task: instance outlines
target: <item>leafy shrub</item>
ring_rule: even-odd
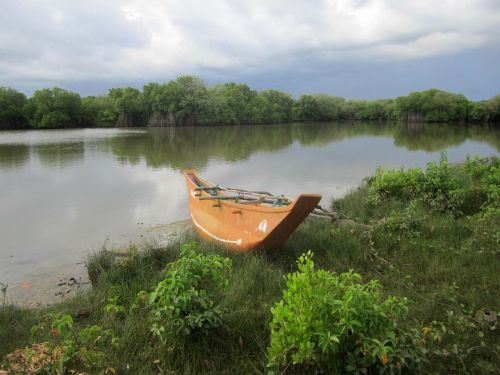
[[[149,293],[148,300],[148,305],[152,322],[152,332],[164,342],[170,337],[174,337],[178,335],[189,335],[195,332],[207,333],[210,329],[222,326],[222,314],[221,309],[217,302],[217,298],[222,290],[228,285],[229,279],[228,273],[232,264],[230,259],[212,255],[205,255],[194,251],[196,243],[182,245],[180,259],[167,265],[165,280],[160,281],[153,292]]]
[[[298,271],[287,275],[287,284],[282,299],[272,308],[271,341],[268,350],[270,368],[285,368],[291,365],[296,365],[328,372],[342,372],[365,373],[369,371],[382,372],[386,369],[405,367],[398,346],[398,320],[404,318],[408,310],[408,300],[392,297],[382,300],[380,284],[375,280],[365,284],[361,283],[361,276],[351,271],[339,275],[323,270],[315,270],[311,251],[298,258]]]
[[[393,197],[405,200],[413,198],[418,192],[418,188],[421,184],[425,176],[423,172],[420,168],[415,168],[406,170],[391,170],[380,168],[378,168],[373,177],[367,179],[370,189],[369,199],[374,203],[378,203],[385,198],[389,197]]]
[[[119,296],[116,296],[109,299],[108,298],[108,303],[105,305],[103,309],[105,313],[111,315],[109,316],[118,317],[125,317],[126,311],[124,306],[118,303]]]
[[[485,186],[479,185],[474,185],[467,189],[465,189],[461,195],[461,201],[460,212],[465,216],[469,216],[474,215],[481,211],[487,204],[489,199],[488,192]]]
[[[374,205],[379,205],[388,198],[395,198],[405,202],[417,199],[437,210],[451,213],[455,216],[475,214],[486,205],[497,205],[500,197],[500,164],[498,158],[468,158],[463,164],[455,165],[450,164],[445,153],[443,152],[439,163],[429,162],[425,172],[418,168],[405,170],[392,170],[378,169],[373,177],[366,179],[369,189],[368,202]]]
[[[32,330],[32,335],[43,335],[50,331],[51,341],[32,345],[28,348],[19,349],[6,356],[7,367],[11,373],[18,374],[32,373],[45,374],[58,374],[75,373],[74,369],[84,368],[88,370],[111,370],[106,364],[106,358],[109,353],[109,348],[117,346],[118,340],[111,330],[106,330],[97,325],[90,326],[78,331],[74,328],[72,316],[68,315],[51,315],[47,316],[46,321],[34,326]]]
[[[417,202],[413,201],[400,213],[393,211],[385,223],[385,227],[391,232],[393,232],[398,235],[403,234],[409,237],[416,237],[421,233],[421,229],[423,225],[424,217],[418,215],[417,208]]]
[[[131,244],[128,248],[126,255],[117,263],[117,265],[121,272],[128,274],[135,274],[137,270],[137,264],[139,260],[139,254],[137,246],[135,244]]]
[[[486,158],[482,158],[475,156],[477,157],[467,157],[466,161],[463,163],[463,167],[466,173],[469,175],[476,186],[481,186],[487,194],[487,205],[499,208],[500,196],[500,159],[496,157]]]
[[[425,177],[418,187],[419,193],[423,194],[423,200],[427,202],[430,206],[439,210],[448,211],[455,213],[459,213],[462,202],[462,197],[465,187],[463,181],[458,177],[458,173],[454,171],[448,161],[446,154],[442,152],[439,164],[432,162],[428,162]]]

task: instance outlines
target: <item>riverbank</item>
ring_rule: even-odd
[[[352,371],[350,365],[376,372],[402,369],[414,373],[493,373],[500,365],[500,354],[497,314],[500,308],[498,286],[500,220],[499,215],[500,166],[498,159],[470,159],[460,165],[450,165],[444,157],[439,164],[431,163],[425,171],[417,168],[404,171],[380,171],[366,180],[366,184],[331,204],[341,216],[370,226],[370,230],[349,226],[340,226],[314,219],[306,220],[280,251],[273,254],[234,254],[201,241],[196,249],[197,259],[180,250],[181,244],[198,239],[189,233],[173,243],[131,250],[125,258],[104,250],[88,260],[88,272],[93,288],[65,302],[47,308],[29,310],[5,305],[0,310],[0,357],[31,344],[48,342],[44,348],[34,347],[35,352],[45,351],[47,363],[62,363],[68,368],[92,373],[98,370],[119,373],[263,373],[268,371],[271,320],[275,321],[271,309],[287,289],[286,275],[297,270],[296,259],[308,250],[312,250],[316,268],[340,274],[351,269],[362,275],[364,282],[375,279],[380,281],[382,300],[391,296],[410,300],[407,314],[393,317],[398,329],[386,328],[396,336],[384,343],[383,352],[360,352],[341,371]],[[212,255],[230,259],[232,268],[221,267],[220,280],[228,281],[212,291],[209,281],[193,290],[205,290],[212,303],[193,311],[177,318],[185,325],[187,317],[217,318],[202,329],[172,333],[167,323],[174,320],[154,320],[167,312],[158,310],[158,300],[150,294],[165,276],[165,264],[176,262],[167,269],[183,269],[175,278],[197,270],[178,266],[213,261]],[[279,371],[304,373],[321,369],[321,359],[329,353],[352,352],[361,342],[352,343],[352,349],[331,342],[324,353],[311,337],[313,356],[303,364],[278,366]],[[163,299],[173,295],[176,304],[192,300],[182,293],[182,284],[175,284],[177,291],[163,292]],[[18,352],[3,364],[18,365],[27,352]],[[50,313],[49,326],[32,336],[31,327],[46,321]],[[366,332],[365,340],[380,339],[382,333],[372,329]],[[60,352],[73,353],[63,362]],[[357,323],[363,326],[365,322],[360,314]],[[212,313],[204,317],[199,315],[203,310]],[[357,332],[356,324],[352,322],[351,332]]]
[[[182,169],[195,168],[205,177],[226,186],[231,185],[294,196],[301,192],[322,194],[325,207],[360,183],[365,176],[373,173],[379,165],[390,167],[423,167],[431,160],[439,161],[439,151],[447,148],[450,161],[459,163],[467,154],[494,155],[500,150],[500,131],[482,127],[461,127],[457,125],[429,125],[414,127],[385,124],[298,123],[291,125],[241,126],[226,127],[128,130],[124,129],[50,130],[0,132],[0,184],[3,188],[0,200],[0,239],[0,283],[8,284],[9,296],[25,281],[37,288],[39,281],[52,277],[56,286],[60,278],[72,279],[85,272],[83,265],[85,256],[103,246],[112,247],[118,242],[127,245],[130,234],[141,232],[160,223],[169,223],[188,218],[187,197]],[[330,160],[329,168],[324,168],[320,160]],[[32,289],[21,289],[23,296]]]
[[[38,265],[35,270],[21,280],[10,284],[2,283],[5,289],[3,297],[8,304],[29,308],[43,307],[64,301],[74,297],[78,294],[86,292],[90,286],[86,264],[86,259],[91,255],[87,255],[73,261],[62,260]],[[106,241],[102,247],[118,256],[125,256],[128,252],[131,245],[139,247],[150,246],[162,246],[179,238],[190,228],[190,221],[184,220],[166,224],[160,224],[150,227],[138,226],[135,230],[114,239]],[[88,252],[92,254],[100,250]]]

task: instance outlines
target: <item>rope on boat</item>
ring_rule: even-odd
[[[193,190],[203,192],[204,191],[210,194],[212,196],[204,197],[199,196],[199,200],[217,200],[219,206],[221,200],[234,200],[240,204],[259,204],[263,203],[270,204],[274,206],[286,206],[292,203],[294,200],[283,195],[276,196],[266,191],[252,191],[236,188],[227,188],[215,185],[210,187],[201,186]],[[340,220],[339,216],[336,212],[327,210],[320,205],[318,205],[311,213],[310,215],[320,218],[329,220],[333,222]],[[220,191],[236,193],[238,195],[228,196],[219,195]]]

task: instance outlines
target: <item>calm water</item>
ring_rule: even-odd
[[[296,124],[271,126],[128,130],[106,129],[0,132],[0,282],[15,284],[56,264],[63,266],[74,262],[106,242],[119,244],[126,234],[137,230],[188,218],[186,193],[182,173],[183,168],[196,168],[208,179],[222,185],[259,189],[294,196],[301,192],[324,194],[323,204],[358,185],[364,177],[373,173],[377,166],[397,167],[425,166],[429,160],[439,160],[440,150],[446,150],[451,161],[462,161],[467,154],[498,155],[500,148],[500,132],[494,129],[437,125],[414,126],[351,124]]]

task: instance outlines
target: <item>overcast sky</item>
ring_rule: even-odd
[[[182,74],[197,74],[210,85],[230,81],[243,82],[258,90],[272,88],[284,90],[293,94],[320,92],[352,98],[381,98],[402,95],[412,91],[435,87],[464,94],[471,99],[484,99],[500,93],[500,0],[339,0],[333,1],[279,0],[35,0],[0,0],[0,86],[11,86],[30,95],[34,89],[57,86],[88,95],[106,93],[109,88],[129,85],[140,88],[149,81],[163,82]]]

